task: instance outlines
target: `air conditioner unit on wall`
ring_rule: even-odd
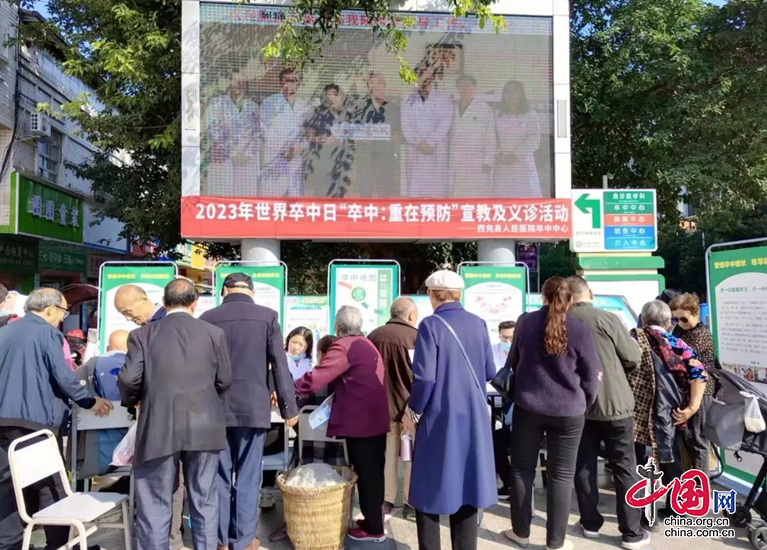
[[[30,132],[35,137],[51,137],[51,126],[49,118],[42,113],[36,112],[30,113]]]

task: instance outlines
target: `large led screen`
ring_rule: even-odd
[[[372,32],[363,12],[344,12],[334,43],[325,46],[322,56],[296,73],[276,61],[263,61],[262,49],[271,41],[287,11],[282,7],[213,3],[200,4],[201,196],[232,197],[339,199],[454,199],[549,198],[553,196],[553,139],[552,18],[505,16],[506,28],[496,35],[491,24],[481,30],[475,17],[457,19],[445,14],[402,14],[414,17],[414,26],[407,32],[408,46],[403,54],[417,75],[417,83],[407,84],[400,76],[399,61]]]

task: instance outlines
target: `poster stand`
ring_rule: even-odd
[[[751,382],[765,382],[764,376],[760,381],[758,371],[765,371],[767,363],[762,352],[764,335],[763,325],[758,324],[761,317],[758,313],[766,309],[766,302],[763,298],[767,283],[767,246],[746,246],[751,245],[767,245],[767,237],[713,244],[707,248],[705,258],[707,301],[709,305],[710,325],[717,355],[724,368],[736,372]],[[755,475],[762,463],[761,457],[748,455],[737,460],[730,451],[721,448],[720,457],[725,474],[750,485],[755,479]],[[736,341],[728,340],[727,335],[737,335]],[[736,459],[739,465],[735,467]]]
[[[250,275],[255,286],[254,302],[259,305],[265,306],[278,312],[280,324],[284,325],[285,321],[284,314],[284,303],[288,287],[288,265],[282,261],[242,261],[229,260],[216,262],[213,267],[213,283],[214,305],[221,305],[221,292],[225,276],[232,272],[241,271]],[[259,295],[258,288],[271,287],[276,288],[279,293],[278,297],[269,296],[265,299]],[[279,283],[275,286],[273,279],[280,279]]]
[[[138,270],[142,268],[148,271],[158,271],[164,268],[173,268],[173,274],[171,278],[178,277],[178,267],[174,262],[166,261],[148,262],[150,261],[111,261],[102,263],[99,269],[99,290],[97,304],[97,308],[99,315],[98,339],[97,340],[99,353],[104,353],[106,350],[107,329],[106,324],[107,317],[105,307],[114,307],[105,303],[106,294],[110,290],[105,283],[105,273],[113,269],[117,270],[120,269]],[[126,279],[124,284],[130,284],[132,280]]]
[[[400,282],[401,266],[396,260],[390,260],[333,259],[328,265],[328,300],[329,304],[328,319],[328,327],[331,333],[334,334],[334,323],[336,313],[340,305],[350,305],[361,306],[366,310],[363,314],[368,313],[366,325],[370,325],[375,322],[370,315],[375,314],[381,317],[381,309],[385,306],[385,313],[388,321],[388,311],[392,302],[400,295]],[[375,282],[368,280],[365,285],[369,287],[367,293],[362,287],[356,288],[350,288],[350,300],[343,299],[341,304],[338,303],[338,294],[335,283],[336,274],[344,269],[366,271],[376,270],[375,274],[365,274],[365,278],[371,275],[376,277]],[[391,279],[389,288],[378,278],[382,271],[390,270]],[[375,303],[370,303],[370,297],[366,295],[372,290],[375,295]],[[372,330],[370,326],[363,325],[363,333],[366,329]]]

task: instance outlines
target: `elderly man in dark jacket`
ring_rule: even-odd
[[[13,440],[41,429],[48,429],[57,434],[62,424],[69,399],[84,409],[93,409],[100,417],[112,411],[112,404],[102,399],[91,397],[85,387],[80,385],[74,374],[66,365],[62,351],[63,336],[57,329],[67,314],[67,303],[62,294],[54,289],[42,288],[30,294],[25,305],[26,316],[0,330],[0,550],[21,547],[23,529],[18,513],[9,468],[7,452]],[[27,509],[31,513],[51,505],[66,495],[56,475],[34,484],[26,489]],[[48,548],[57,548],[67,543],[70,528],[50,526],[45,528]]]
[[[231,546],[233,550],[256,549],[261,543],[255,537],[258,519],[258,489],[261,485],[262,461],[266,433],[270,425],[271,414],[268,365],[272,365],[272,369],[280,411],[288,426],[296,425],[298,414],[292,379],[287,362],[277,312],[254,303],[252,278],[243,273],[232,273],[227,276],[223,285],[223,304],[203,314],[201,319],[222,329],[225,333],[232,361],[234,383],[223,398],[227,429],[226,446],[219,456],[219,507],[218,547],[225,548]],[[236,483],[231,482],[236,473]]]
[[[385,483],[385,495],[384,514],[392,513],[398,495],[399,483],[398,469],[402,434],[402,418],[410,397],[413,378],[412,363],[417,333],[418,313],[417,306],[411,298],[400,297],[391,304],[391,318],[385,325],[374,330],[368,336],[381,354],[384,364],[390,416],[390,431],[387,437],[386,448]],[[411,462],[403,462],[403,501],[407,510],[411,512],[408,502],[408,495],[411,471]]]
[[[307,397],[329,385],[334,395],[327,431],[327,436],[345,438],[350,461],[358,477],[360,508],[364,518],[359,527],[349,530],[349,538],[365,542],[385,542],[382,509],[384,498],[384,478],[386,435],[389,430],[389,409],[385,384],[384,366],[381,356],[373,344],[361,334],[362,318],[360,311],[353,307],[345,306],[336,313],[335,330],[338,337],[317,366],[294,383],[297,397]]]
[[[584,278],[572,275],[567,281],[575,303],[569,313],[571,317],[584,323],[589,329],[593,337],[602,367],[603,376],[595,403],[588,408],[576,464],[575,487],[581,517],[580,526],[586,538],[597,539],[605,520],[598,510],[599,494],[597,479],[597,461],[600,445],[604,441],[606,452],[606,458],[611,466],[616,489],[617,516],[624,547],[628,549],[644,547],[648,544],[647,536],[641,526],[642,510],[630,507],[625,498],[628,489],[639,480],[636,470],[633,421],[634,397],[626,372],[637,368],[642,358],[640,349],[621,320],[616,315],[592,306],[593,294]]]
[[[178,477],[179,461],[183,462],[193,529],[194,550],[210,550],[216,546],[216,530],[218,522],[218,494],[216,488],[219,452],[227,445],[223,407],[219,395],[231,384],[232,374],[226,338],[223,330],[192,317],[198,298],[193,282],[177,278],[165,287],[164,301],[167,312],[165,319],[145,325],[130,334],[125,366],[120,370],[117,383],[125,406],[141,405],[136,436],[134,465],[137,505],[137,538],[139,550],[157,550],[169,547],[174,486]]]

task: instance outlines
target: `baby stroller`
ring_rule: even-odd
[[[756,399],[762,418],[767,418],[767,388],[762,384],[750,382],[736,373],[723,369],[709,372],[718,380],[720,386],[707,412],[704,434],[713,444],[722,449],[738,452],[748,452],[763,456],[763,463],[744,504],[738,505],[734,514],[725,513],[732,527],[748,527],[751,544],[756,550],[767,550],[767,462],[767,430],[755,433],[746,430],[747,406],[752,399]],[[752,512],[758,513],[759,519],[754,520]],[[744,396],[743,393],[750,394],[753,398]]]

